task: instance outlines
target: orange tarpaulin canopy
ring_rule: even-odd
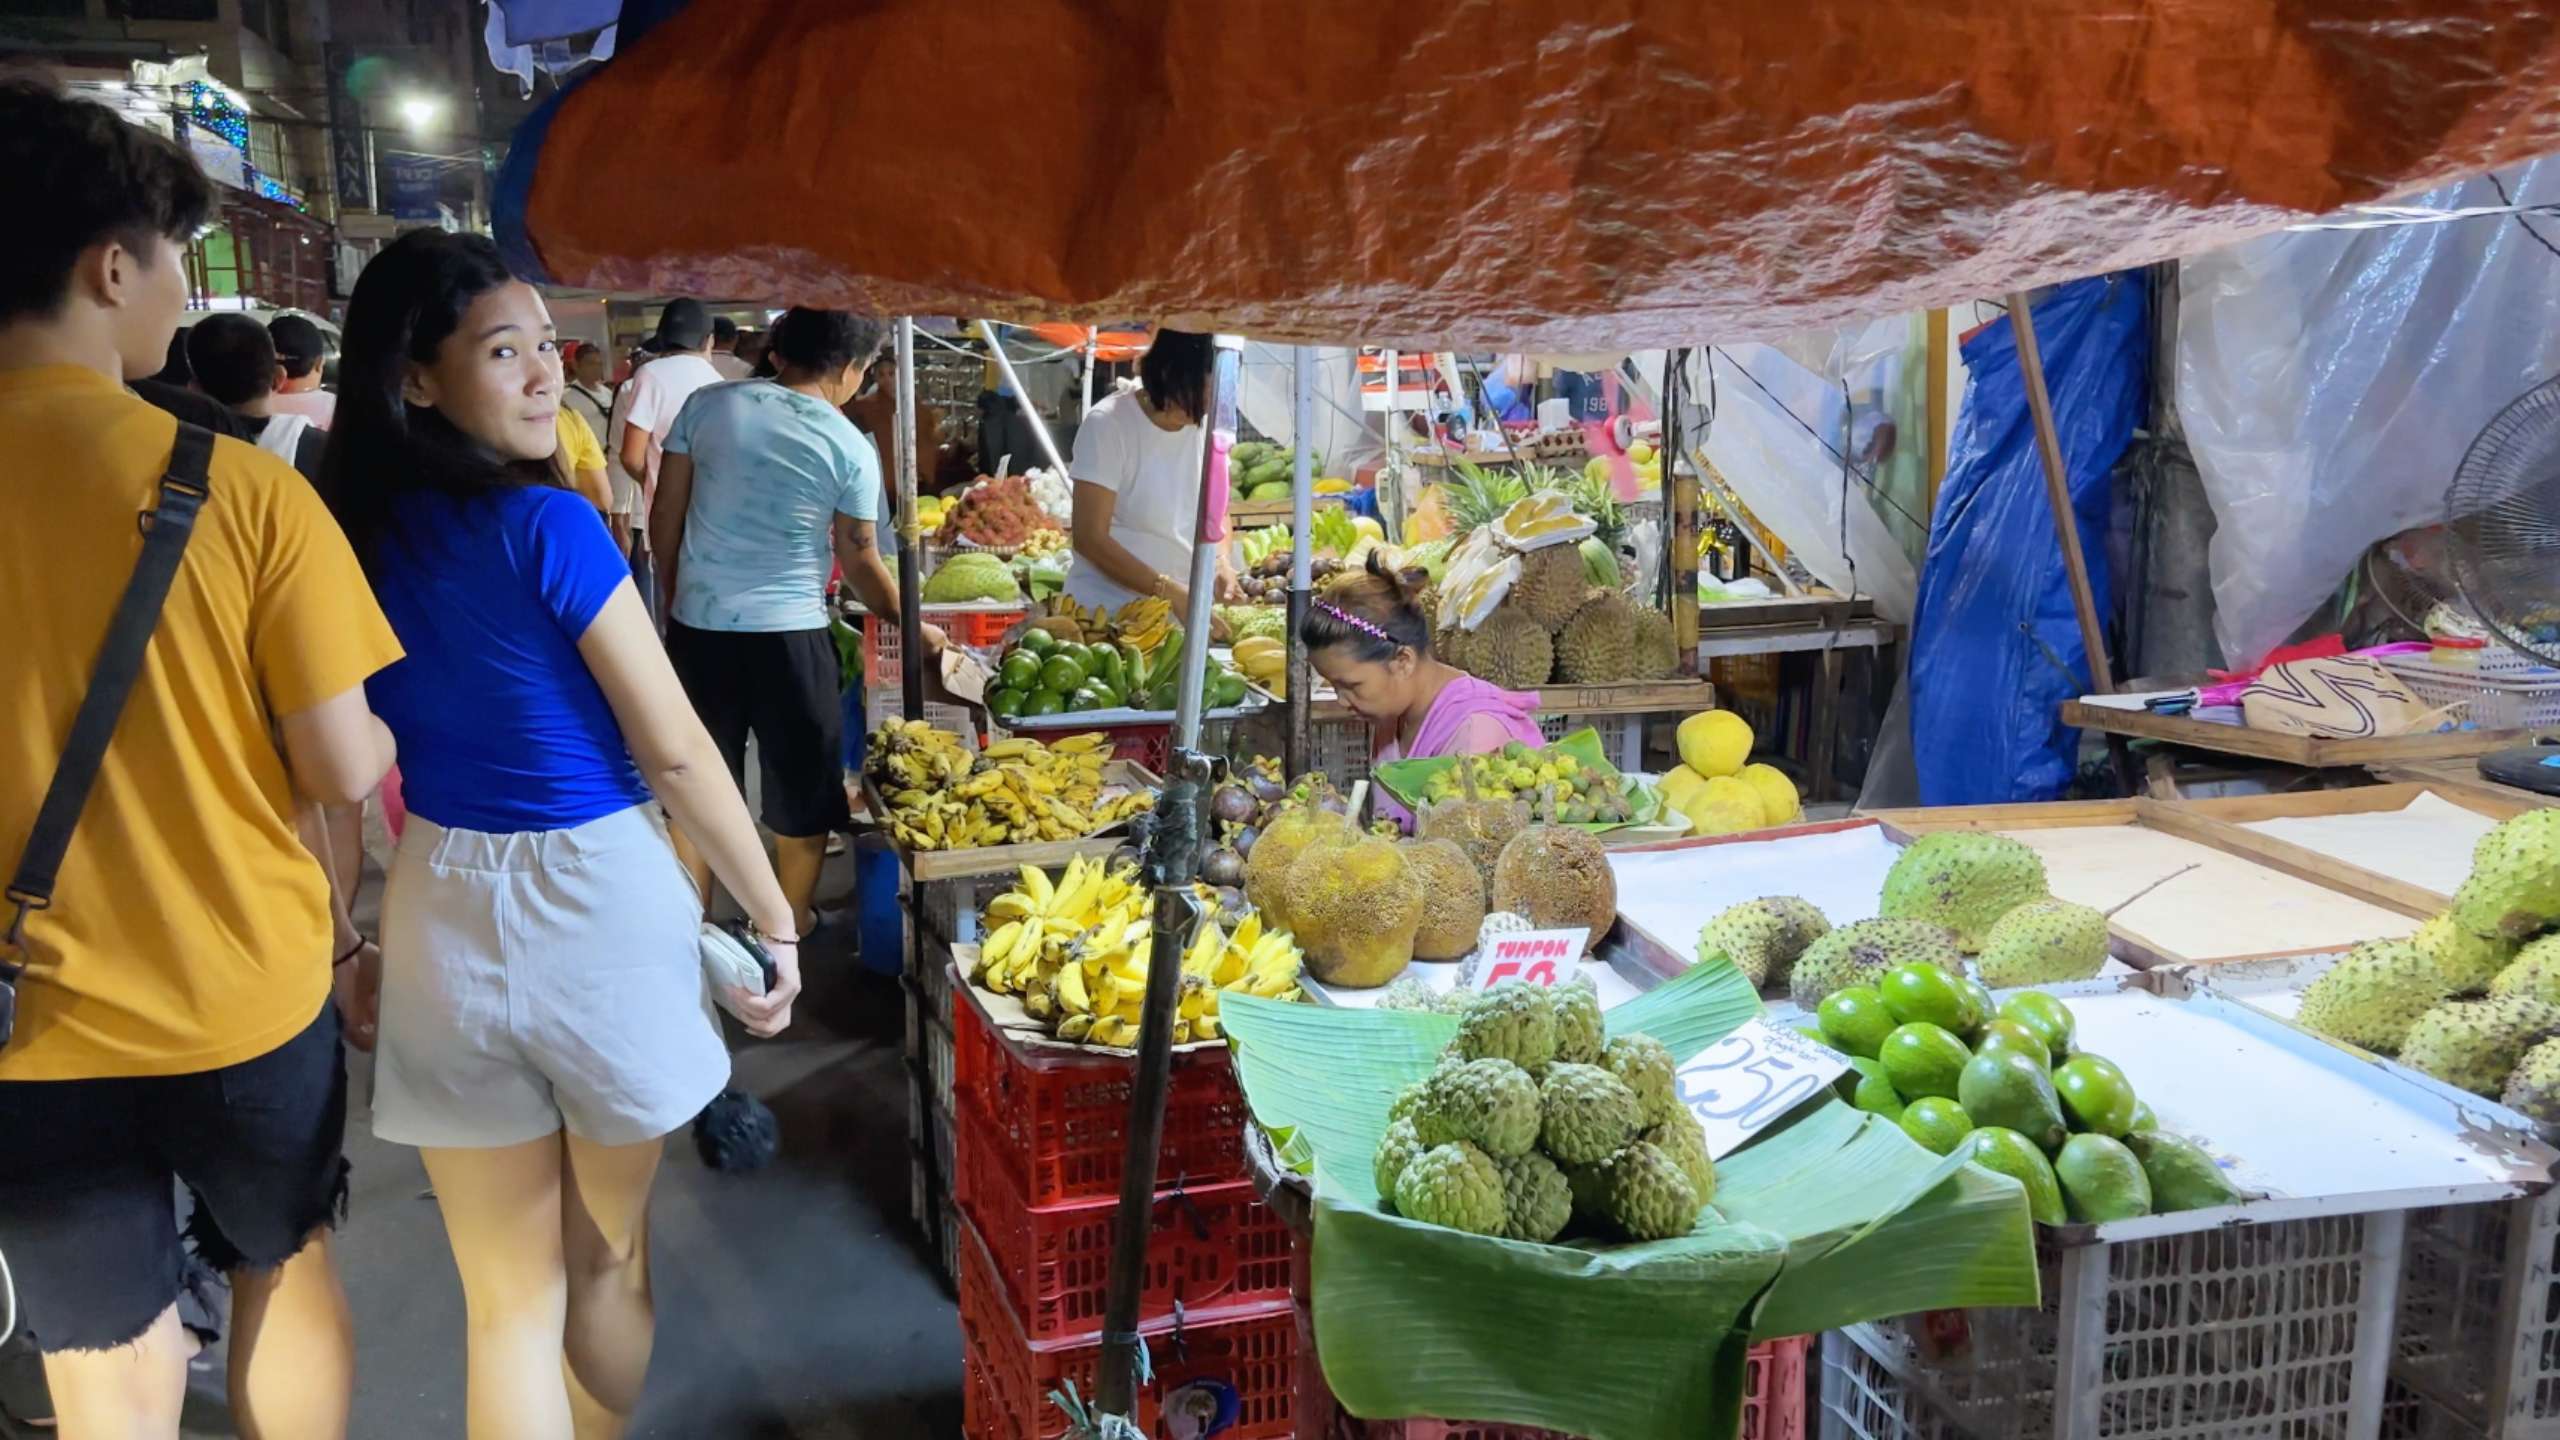
[[[1096,359],[1107,362],[1135,361],[1145,353],[1151,336],[1145,331],[1121,330],[1101,330],[1095,336]],[[1043,323],[1024,327],[1040,338],[1059,348],[1082,347],[1086,342],[1090,327],[1063,323]]]
[[[516,256],[559,282],[627,292],[747,295],[902,312],[1099,322],[1135,316],[1258,336],[1427,348],[1592,349],[1760,335],[1968,298],[2193,252],[2297,219],[2560,148],[2560,0],[1447,0],[1417,5],[1335,0],[1204,5],[1166,0],[698,0],[646,29],[528,125],[501,186],[501,232]]]

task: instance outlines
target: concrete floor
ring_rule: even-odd
[[[686,1135],[673,1142],[655,1193],[654,1260],[660,1332],[645,1398],[632,1435],[677,1440],[904,1440],[960,1434],[961,1347],[953,1301],[907,1219],[909,1171],[902,1050],[903,1002],[896,980],[862,974],[850,953],[850,926],[826,926],[803,955],[807,996],[785,1038],[737,1046],[737,1083],[770,1104],[781,1124],[781,1158],[751,1177],[718,1176],[702,1167]],[[414,1152],[376,1142],[360,1124],[352,1128],[353,1196],[339,1251],[356,1317],[359,1369],[352,1434],[365,1440],[450,1440],[463,1434],[463,1305],[439,1218]],[[219,1355],[197,1373],[184,1440],[234,1436],[223,1398]],[[850,871],[838,861],[821,903],[850,890]]]

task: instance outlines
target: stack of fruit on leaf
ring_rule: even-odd
[[[1534,490],[1470,532],[1451,553],[1441,579],[1429,590],[1433,651],[1441,660],[1509,689],[1524,689],[1548,683],[1587,684],[1670,677],[1678,667],[1668,616],[1632,602],[1620,589],[1614,547],[1602,537],[1599,522],[1564,489]]]
[[[2243,1197],[2211,1155],[2193,1141],[2168,1133],[2113,1061],[2075,1049],[2076,1019],[2064,1003],[2037,990],[2020,991],[1996,1003],[1989,991],[1937,964],[1912,960],[1886,969],[1873,983],[1835,990],[1822,1000],[1810,1036],[1850,1058],[1852,1069],[1837,1082],[1840,1095],[1858,1108],[1894,1121],[1915,1141],[1942,1156],[1964,1150],[1973,1162],[2017,1179],[2025,1186],[2033,1218],[2041,1223],[2095,1223],[2238,1203]]]
[[[948,557],[927,579],[922,588],[922,599],[928,604],[960,604],[989,601],[1009,603],[1021,601],[1022,593],[1007,562],[990,552],[965,552]]]
[[[943,546],[971,545],[1007,551],[1025,544],[1035,532],[1060,528],[1034,497],[1028,478],[1017,474],[999,478],[983,477],[956,496],[944,496],[934,537]]]
[[[1701,1124],[1678,1100],[1674,1059],[1662,1042],[1644,1034],[1607,1035],[1595,987],[1583,981],[1552,991],[1516,982],[1495,986],[1467,1005],[1436,1072],[1397,1096],[1373,1165],[1380,1200],[1408,1219],[1479,1234],[1547,1244],[1569,1235],[1641,1242],[1690,1234],[1715,1193],[1715,1172]]]
[[[993,992],[1018,996],[1028,1014],[1061,1040],[1118,1048],[1136,1044],[1150,965],[1154,962],[1153,894],[1140,883],[1136,867],[1076,857],[1054,881],[1037,867],[1022,866],[1017,886],[990,901],[982,917],[983,941],[971,981]],[[1261,917],[1247,912],[1229,929],[1217,919],[1204,919],[1179,957],[1180,976],[1173,1040],[1176,1044],[1221,1038],[1220,997],[1226,992],[1297,1001],[1301,958],[1291,935],[1264,929]]]
[[[1658,786],[1667,805],[1688,821],[1691,835],[1732,834],[1791,824],[1802,818],[1801,798],[1793,782],[1774,766],[1748,761],[1756,739],[1748,723],[1731,711],[1711,710],[1690,715],[1677,727],[1676,740],[1681,762],[1663,775]]]
[[[884,819],[895,839],[913,849],[936,850],[1080,838],[1127,819],[1150,806],[1151,796],[1137,791],[1105,797],[1101,772],[1110,752],[1100,734],[1068,736],[1047,744],[1024,737],[1007,738],[973,754],[952,734],[915,719],[886,723],[866,739],[864,768],[868,779],[889,810]]]
[[[2447,909],[2405,939],[2369,941],[2352,949],[2304,991],[2297,1019],[2314,1032],[2380,1053],[2452,1085],[2496,1099],[2544,1124],[2560,1124],[2560,810],[2536,809],[2499,823],[2475,846],[2471,870]]]
[[[1285,698],[1289,651],[1281,640],[1265,635],[1236,638],[1231,651],[1235,666],[1247,680],[1273,695]]]
[[[1024,630],[995,662],[995,687],[988,695],[989,710],[999,721],[1119,708],[1159,711],[1173,709],[1182,654],[1180,643],[1161,643],[1150,653],[1133,644],[1059,640],[1050,630],[1035,627]],[[1204,700],[1212,708],[1235,705],[1245,697],[1244,677],[1212,657],[1204,674]]]
[[[1456,757],[1455,762],[1432,773],[1424,782],[1420,799],[1433,803],[1458,800],[1471,788],[1477,797],[1490,799],[1529,798],[1536,812],[1563,824],[1622,824],[1631,818],[1634,808],[1621,776],[1613,770],[1585,765],[1579,758],[1552,745],[1535,749],[1519,741],[1508,742],[1498,751]]]

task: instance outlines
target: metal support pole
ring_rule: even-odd
[[[1081,384],[1081,405],[1078,413],[1080,421],[1093,408],[1094,369],[1098,352],[1098,327],[1088,327],[1084,353],[1085,364]]]
[[[1293,422],[1296,447],[1292,496],[1292,557],[1286,605],[1287,691],[1285,699],[1284,776],[1293,779],[1307,772],[1311,763],[1311,695],[1313,674],[1308,654],[1297,638],[1311,602],[1311,559],[1309,535],[1312,521],[1313,462],[1310,441],[1314,420],[1316,350],[1306,345],[1293,348]]]
[[[921,596],[922,541],[917,508],[918,470],[915,399],[914,323],[912,317],[900,317],[895,332],[895,414],[893,431],[896,466],[901,658],[902,714],[909,721],[923,718],[926,689],[922,635]]]
[[[1030,402],[992,321],[982,320],[977,322],[978,329],[1007,385],[1012,391],[1054,473],[1062,477],[1067,474],[1068,466],[1058,450],[1044,419]]]
[[[1210,536],[1213,489],[1225,472],[1224,457],[1235,441],[1241,338],[1220,334],[1207,390],[1201,470],[1170,771],[1149,825],[1144,875],[1155,894],[1149,969],[1143,1009],[1102,1330],[1103,1351],[1097,1383],[1097,1409],[1135,1420],[1140,1339],[1137,1328],[1154,1207],[1182,952],[1200,917],[1199,906],[1190,889],[1198,870],[1203,799],[1211,763],[1198,749],[1215,572],[1215,546],[1223,538]]]
[[[1687,368],[1692,351],[1677,347],[1666,352],[1661,395],[1657,403],[1663,426],[1662,445],[1670,513],[1667,606],[1679,674],[1687,678],[1699,674],[1700,617],[1698,599],[1698,576],[1703,464],[1689,457],[1684,421],[1688,397]]]
[[[2023,380],[2045,478],[2048,499],[2065,565],[2069,588],[2087,656],[2094,692],[2110,693],[2114,687],[2103,631],[2074,514],[2065,459],[2060,444],[2028,296],[2025,292],[2013,292],[2008,298],[2008,311],[2015,337]]]

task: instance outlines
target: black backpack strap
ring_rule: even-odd
[[[209,462],[216,436],[210,430],[180,421],[167,473],[161,479],[157,506],[138,520],[145,534],[138,562],[114,613],[91,679],[5,898],[17,908],[1,945],[7,953],[22,949],[28,915],[51,907],[58,873],[120,717],[143,668],[147,649],[209,490]],[[21,967],[0,953],[0,980],[14,980]]]

